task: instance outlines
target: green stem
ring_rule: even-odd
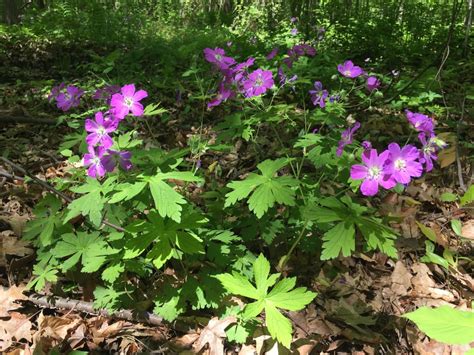
[[[288,252],[284,257],[280,259],[279,265],[279,269],[283,271],[292,253],[296,247],[299,243],[304,234],[305,231],[307,230],[308,222],[305,222],[305,223],[300,233],[293,243]]]

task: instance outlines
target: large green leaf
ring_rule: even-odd
[[[350,256],[355,249],[355,228],[353,223],[341,222],[324,234],[323,239],[323,248],[321,256],[321,260],[326,260],[338,257],[341,252],[344,257]]]
[[[474,341],[474,312],[470,311],[463,311],[446,306],[442,306],[437,308],[422,307],[413,312],[408,313],[403,316],[414,322],[422,331],[435,340],[449,344],[467,344]]]
[[[244,180],[231,182],[226,186],[234,190],[226,194],[226,198],[225,207],[229,207],[239,201],[248,197],[249,209],[260,219],[269,208],[273,207],[275,203],[291,206],[295,206],[295,192],[293,188],[298,185],[298,181],[289,176],[284,176],[278,177],[274,176],[277,171],[288,164],[289,160],[284,158],[274,160],[266,160],[257,166],[262,175],[252,173]]]

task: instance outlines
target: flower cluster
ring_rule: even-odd
[[[142,116],[144,109],[140,101],[148,96],[147,92],[143,90],[136,91],[134,83],[120,87],[116,85],[107,86],[96,91],[92,98],[98,100],[104,100],[110,107],[109,111],[95,113],[94,119],[85,119],[85,129],[88,134],[85,139],[89,150],[83,157],[83,164],[87,169],[87,175],[94,178],[101,177],[114,169],[117,164],[121,166],[124,170],[128,170],[132,168],[131,160],[131,153],[127,151],[118,151],[112,149],[114,142],[111,136],[118,128],[119,123],[130,113],[134,116]],[[57,103],[57,107],[64,111],[68,110],[79,105],[81,96],[84,94],[84,91],[72,85],[66,86],[63,82],[61,84],[53,88],[48,98],[50,101],[54,99]]]
[[[239,93],[246,97],[252,97],[259,96],[263,94],[274,85],[273,75],[271,71],[261,69],[257,69],[251,72],[247,69],[254,65],[255,59],[251,57],[239,64],[234,58],[225,55],[224,49],[220,48],[210,49],[212,48],[204,48],[204,57],[208,62],[213,64],[216,69],[222,74],[222,80],[218,88],[217,96],[208,103],[208,108],[216,106]]]
[[[414,113],[407,110],[406,114],[409,122],[419,133],[419,140],[422,146],[420,149],[410,144],[401,147],[396,143],[389,143],[388,149],[379,154],[376,149],[372,149],[370,142],[364,142],[364,151],[361,156],[363,164],[352,165],[350,173],[352,179],[357,180],[363,180],[361,187],[362,194],[366,196],[373,196],[377,194],[380,186],[386,189],[392,189],[397,183],[405,185],[409,184],[412,178],[417,178],[421,176],[424,169],[427,173],[433,169],[433,160],[437,159],[436,153],[438,149],[446,147],[446,143],[435,136],[433,120],[429,117],[420,113]],[[339,147],[341,147],[341,142],[352,141],[352,134],[356,130],[352,129],[344,131]]]
[[[378,89],[381,83],[377,77],[373,76],[367,76],[364,70],[360,67],[355,65],[352,61],[348,60],[343,63],[338,65],[337,68],[339,72],[343,77],[353,79],[362,76],[366,77],[366,87],[369,92],[371,92]],[[329,96],[328,90],[323,90],[322,84],[319,80],[314,83],[314,90],[310,90],[309,93],[313,104],[322,108],[324,108],[328,99],[331,102],[337,101],[337,96]]]
[[[78,107],[80,103],[80,99],[84,93],[83,90],[73,85],[66,86],[65,82],[60,84],[60,85],[53,87],[49,96],[48,97],[49,101],[55,100],[58,108],[65,112],[74,107]]]
[[[147,92],[143,90],[135,91],[135,84],[129,84],[120,88],[112,86],[107,87],[94,94],[94,98],[99,99],[103,99],[110,103],[110,109],[106,112],[96,112],[94,120],[90,119],[86,119],[85,124],[85,129],[88,133],[86,140],[88,147],[88,153],[83,156],[83,164],[87,169],[88,176],[95,178],[104,176],[107,172],[111,172],[118,163],[124,170],[128,170],[132,168],[131,160],[131,153],[127,151],[118,151],[111,149],[114,143],[111,134],[116,131],[120,122],[130,113],[134,116],[142,116],[144,110],[140,101],[148,96]]]

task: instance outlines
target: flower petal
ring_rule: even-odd
[[[366,166],[357,164],[358,165],[354,165],[351,167],[350,174],[351,178],[355,180],[365,179],[367,176],[368,169]]]
[[[378,190],[378,183],[376,180],[370,179],[365,179],[361,185],[361,191],[363,195],[368,196],[373,196],[377,194]]]

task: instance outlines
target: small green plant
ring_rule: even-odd
[[[296,282],[296,277],[285,278],[277,282],[280,273],[270,274],[270,263],[261,253],[253,265],[253,276],[255,284],[251,284],[246,276],[235,272],[231,274],[222,274],[215,276],[229,293],[248,298],[254,301],[246,305],[241,315],[246,320],[250,320],[256,317],[265,311],[265,324],[271,336],[289,349],[292,339],[292,329],[291,322],[283,315],[279,309],[293,311],[297,311],[303,309],[307,305],[316,297],[316,293],[308,291],[305,287],[295,288]]]

